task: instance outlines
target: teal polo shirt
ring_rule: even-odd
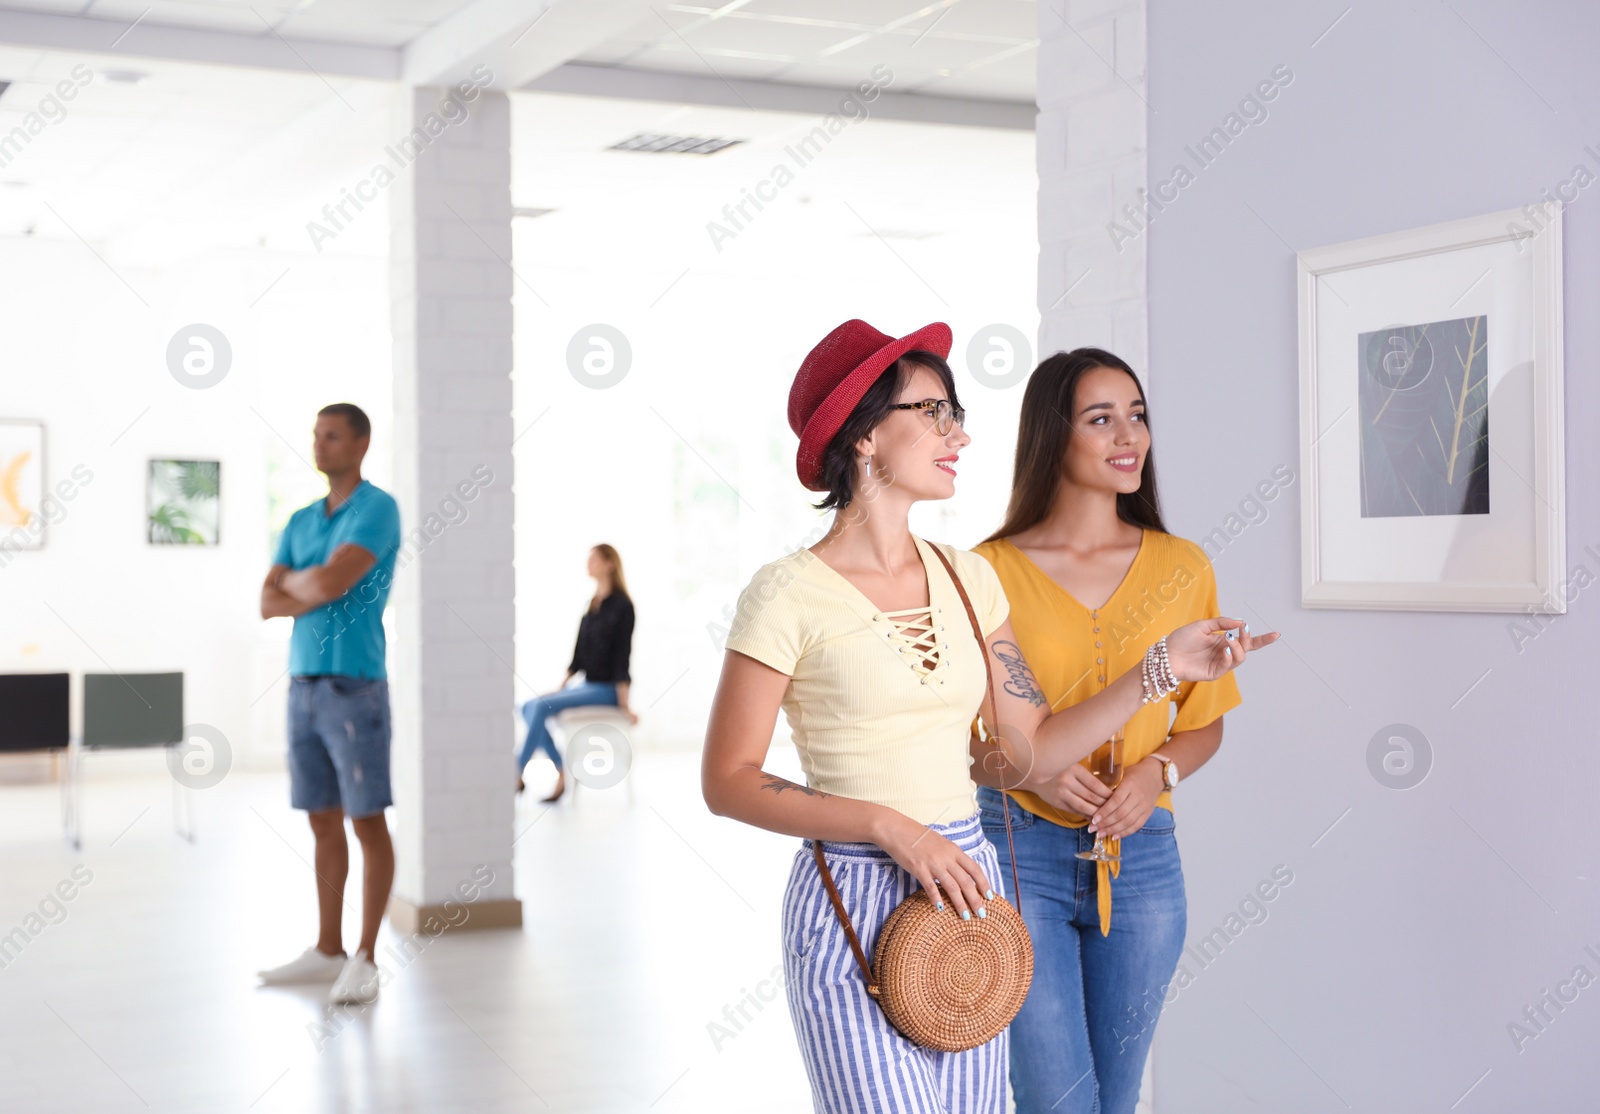
[[[293,675],[335,674],[365,679],[386,679],[386,642],[381,618],[392,581],[401,535],[399,508],[393,497],[364,479],[331,517],[322,498],[294,513],[282,534],[274,563],[298,570],[325,564],[340,545],[355,544],[375,556],[376,564],[341,598],[295,617],[290,646],[289,672]]]

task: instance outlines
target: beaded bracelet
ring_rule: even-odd
[[[1141,704],[1155,703],[1178,689],[1179,682],[1171,668],[1167,647],[1167,641],[1165,636],[1148,649],[1144,659],[1141,677],[1144,693]]]
[[[1152,646],[1147,652],[1143,663],[1142,676],[1142,685],[1144,692],[1141,703],[1148,704],[1162,699],[1166,694],[1165,679],[1160,671],[1159,652],[1156,646]]]

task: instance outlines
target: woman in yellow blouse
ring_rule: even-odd
[[[1170,697],[1143,706],[1123,726],[1124,775],[1111,792],[1082,763],[1042,780],[1002,771],[1007,786],[1027,786],[1002,795],[978,768],[980,814],[991,841],[1004,834],[1004,809],[1010,810],[1025,920],[1036,948],[1034,982],[1011,1031],[1011,1076],[1018,1114],[1131,1114],[1138,1100],[1143,1064],[1185,937],[1186,901],[1172,812],[1171,788],[1202,766],[1221,745],[1223,715],[1241,700],[1233,675],[1183,684]],[[1146,646],[1183,625],[1218,615],[1214,572],[1199,546],[1168,534],[1161,518],[1144,396],[1133,368],[1107,351],[1085,348],[1048,357],[1032,374],[1024,395],[1011,500],[1004,525],[976,549],[995,569],[1008,597],[1015,634],[1052,711],[1088,701],[1140,666]],[[1099,832],[1121,853],[1117,865],[1080,860]],[[1010,868],[1003,840],[998,844],[1003,874]]]
[[[914,503],[951,497],[959,451],[969,443],[949,366],[950,330],[938,322],[897,340],[858,320],[836,328],[808,354],[790,391],[788,421],[800,440],[796,472],[835,515],[824,540],[761,567],[740,596],[707,731],[702,772],[703,795],[712,812],[807,840],[795,856],[782,903],[785,989],[817,1110],[826,1114],[1005,1114],[1006,1034],[964,1053],[944,1053],[917,1046],[893,1029],[866,987],[822,886],[810,841],[818,841],[859,936],[869,947],[891,909],[920,885],[951,916],[980,917],[1004,882],[978,817],[968,758],[968,727],[986,700],[984,668],[990,669],[1009,758],[1031,740],[1033,770],[1064,773],[1140,707],[1144,692],[1137,675],[1106,686],[1099,695],[1052,714],[1014,640],[1007,599],[988,561],[971,553],[934,545],[911,535],[907,518]],[[1179,681],[1222,676],[1272,636],[1250,639],[1238,621],[1212,618],[1173,632],[1166,643]],[[787,719],[805,776],[804,786],[763,770],[780,708]],[[979,645],[945,559],[972,600],[983,635]]]

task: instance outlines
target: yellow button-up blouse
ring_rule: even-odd
[[[1105,689],[1127,671],[1140,669],[1146,648],[1182,625],[1219,614],[1214,573],[1202,549],[1184,539],[1146,528],[1132,565],[1110,598],[1099,608],[1086,607],[1046,574],[1006,538],[974,547],[996,571],[1010,605],[1010,618],[1019,645],[1053,711],[1076,704]],[[1236,682],[1230,673],[1217,681],[1183,683],[1174,695],[1140,709],[1124,727],[1124,768],[1129,768],[1161,747],[1170,735],[1207,726],[1241,702]],[[1015,790],[1009,794],[1025,810],[1051,822],[1070,827],[1085,827],[1089,818],[1051,806],[1033,793]],[[1105,864],[1100,865],[1100,900],[1102,931],[1109,931],[1110,889]],[[1156,806],[1172,809],[1170,793],[1164,790],[1157,799]]]

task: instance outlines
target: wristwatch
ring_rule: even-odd
[[[1162,764],[1162,777],[1165,789],[1169,791],[1177,786],[1180,777],[1178,769],[1174,761],[1158,752],[1154,752],[1150,755]]]

